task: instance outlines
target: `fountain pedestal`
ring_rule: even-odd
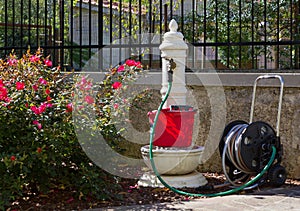
[[[196,170],[201,160],[201,156],[204,148],[199,146],[195,146],[190,148],[160,147],[154,147],[152,151],[155,164],[156,168],[158,172],[162,177],[170,186],[178,188],[187,187],[195,188],[201,186],[206,185],[207,181],[203,175]],[[149,144],[141,148],[142,155],[145,163],[151,171],[144,173],[138,182],[138,185],[146,187],[164,187],[154,173],[149,159]]]
[[[165,175],[161,176],[163,179],[168,184],[172,187],[179,188],[187,187],[188,188],[195,188],[206,185],[207,181],[204,176],[200,173],[196,171],[193,172],[185,175]],[[164,186],[153,172],[147,172],[142,175],[142,176],[138,182],[139,187],[140,186],[147,187],[158,187],[163,188]]]

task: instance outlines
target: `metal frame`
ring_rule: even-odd
[[[264,75],[257,77],[254,83],[253,90],[252,103],[251,105],[250,118],[249,122],[252,123],[254,114],[254,108],[255,104],[256,92],[257,85],[259,80],[266,79],[278,79],[280,83],[280,90],[278,108],[277,118],[276,129],[276,133],[277,137],[279,137],[280,123],[281,112],[283,95],[284,81],[284,80],[281,75],[266,74],[268,75]]]

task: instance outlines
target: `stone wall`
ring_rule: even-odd
[[[231,73],[219,74],[215,77],[216,74],[204,73],[192,73],[186,74],[187,88],[187,104],[195,107],[198,111],[195,117],[194,134],[194,141],[196,145],[205,145],[205,152],[202,158],[202,163],[198,169],[203,172],[222,172],[221,161],[218,149],[220,138],[226,125],[230,122],[236,120],[242,120],[249,122],[253,88],[253,83],[258,75],[263,75],[260,73]],[[285,167],[290,178],[300,179],[300,82],[300,74],[288,74],[282,73],[285,83],[280,125],[280,136],[284,151],[282,165]],[[149,87],[152,91],[152,98],[137,106],[144,109],[131,109],[129,113],[132,125],[135,130],[132,134],[127,134],[128,142],[122,143],[122,148],[126,148],[126,155],[132,157],[141,158],[140,147],[149,143],[149,124],[146,112],[157,109],[161,101],[160,88],[161,90],[161,73],[150,73],[146,77],[138,81],[136,88],[142,90]],[[279,91],[278,86],[274,86],[273,81],[262,85],[260,83],[257,89],[254,117],[253,121],[261,120],[270,124],[275,130],[276,126]],[[136,140],[131,140],[134,136]]]
[[[281,114],[280,129],[280,136],[284,151],[282,165],[286,168],[289,177],[300,179],[300,119],[300,105],[299,88],[288,87],[284,89],[284,94]],[[191,86],[193,93],[198,101],[199,119],[199,131],[198,136],[196,139],[196,144],[203,145],[207,145],[210,152],[204,158],[205,163],[200,166],[200,170],[203,172],[221,172],[221,159],[217,147],[217,143],[220,140],[209,139],[208,135],[215,120],[212,121],[212,115],[207,88],[196,86]],[[224,92],[226,99],[226,116],[225,124],[235,120],[242,120],[249,122],[253,88],[251,87],[242,87],[224,87]],[[270,124],[275,130],[276,126],[278,106],[278,100],[279,92],[278,88],[268,87],[259,87],[257,90],[254,117],[253,121],[261,120]],[[222,134],[224,127],[221,127],[214,136],[214,139]],[[211,87],[209,89],[216,89],[218,88]],[[214,142],[211,144],[206,142]]]

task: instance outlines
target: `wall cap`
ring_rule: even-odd
[[[203,73],[187,72],[186,75],[186,84],[193,86],[224,86],[235,87],[240,86],[242,87],[253,86],[255,80],[258,76],[268,74],[277,74],[282,76],[285,82],[284,87],[291,87],[300,88],[300,73],[258,73],[215,73],[217,72],[211,73]],[[137,81],[137,84],[153,85],[157,85],[161,86],[162,80],[162,72],[148,72],[145,77],[143,77]],[[97,79],[97,82],[105,77],[105,72],[85,72],[83,73],[89,75],[93,78]],[[269,81],[260,82],[257,86],[279,86],[279,81],[267,80]]]

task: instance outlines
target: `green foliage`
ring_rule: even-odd
[[[2,11],[0,14],[0,24],[8,23],[7,27],[3,26],[0,26],[0,47],[8,47],[17,46],[26,49],[29,47],[36,49],[40,47],[57,41],[54,35],[58,36],[60,33],[59,29],[64,30],[64,40],[68,40],[69,22],[69,16],[71,0],[58,1],[56,0],[15,0],[13,1],[0,1],[0,10]],[[16,50],[16,54],[21,55],[27,50]],[[6,56],[5,52],[0,52],[0,57]],[[77,0],[72,0],[73,4],[76,4]],[[61,12],[61,8],[65,8],[63,12]],[[62,6],[60,2],[65,3]],[[63,19],[60,18],[63,14]],[[59,27],[63,24],[63,27]]]
[[[96,99],[88,94],[97,86],[84,78],[78,80],[70,74],[63,74],[60,69],[52,66],[52,62],[47,58],[42,58],[42,53],[39,49],[35,54],[31,54],[29,51],[20,58],[12,53],[6,60],[0,60],[0,172],[1,176],[0,191],[0,210],[7,206],[11,201],[28,193],[34,194],[45,193],[51,189],[67,188],[84,197],[91,196],[103,199],[113,197],[106,190],[111,184],[112,176],[100,169],[89,160],[77,140],[72,119],[72,109],[91,105],[97,112],[97,126],[103,133],[110,137],[115,137],[120,132],[112,129],[113,123],[110,118],[112,112],[118,110],[127,109],[128,104],[117,102],[116,94],[127,87],[126,83],[135,80],[141,69],[140,63],[132,61],[111,71],[102,83],[102,91]],[[80,126],[84,127],[90,124],[83,111]],[[83,98],[73,100],[74,92],[78,88]]]
[[[228,1],[218,0],[208,1],[206,13],[197,14],[196,12],[185,15],[184,35],[189,42],[201,42],[204,37],[204,31],[206,41],[223,44],[217,48],[221,63],[231,69],[244,68],[258,68],[255,66],[248,66],[261,55],[266,55],[267,59],[272,60],[276,60],[275,63],[279,62],[284,69],[285,67],[284,61],[276,61],[280,59],[271,54],[280,50],[279,54],[285,58],[285,55],[296,59],[298,55],[294,53],[293,55],[288,55],[292,47],[288,47],[281,49],[277,49],[276,46],[250,45],[240,45],[239,43],[248,43],[265,41],[266,42],[284,40],[296,39],[299,35],[293,31],[292,27],[296,28],[299,22],[299,14],[295,11],[297,2],[292,4],[288,1],[283,0],[278,2],[276,1],[248,1],[232,0]],[[291,16],[293,19],[293,24],[291,21]],[[195,22],[191,21],[195,17]],[[295,14],[291,15],[292,10]]]
[[[148,34],[156,34],[161,35],[164,30],[164,21],[161,19],[163,18],[161,13],[163,8],[161,8],[162,4],[161,0],[154,0],[150,1],[144,0],[141,1],[137,0],[124,0],[120,5],[120,1],[114,1],[118,2],[121,7],[116,8],[119,12],[112,12],[112,14],[107,14],[103,16],[104,24],[104,30],[112,32],[112,40],[108,41],[113,43],[115,40],[122,39],[126,38],[126,44],[131,43],[140,43],[144,44],[153,42],[151,41],[152,37]],[[151,53],[149,48],[131,47],[130,50],[132,58],[145,55]],[[172,1],[173,8],[169,8],[175,11],[179,8],[181,1],[177,0],[167,0],[162,3],[170,6]],[[128,11],[130,6],[132,8],[130,13]],[[110,25],[112,25],[114,29],[110,29]]]
[[[0,47],[16,46],[23,47],[45,45],[45,38],[42,34],[50,36],[50,32],[48,28],[40,27],[32,27],[35,25],[42,25],[46,18],[49,22],[44,25],[51,25],[50,21],[53,17],[53,11],[50,6],[46,5],[47,1],[43,1],[31,0],[29,1],[16,0],[12,1],[0,1],[0,10],[2,11],[0,14],[0,23],[7,23],[7,29],[4,25],[0,27]],[[0,55],[2,57],[5,55]]]

